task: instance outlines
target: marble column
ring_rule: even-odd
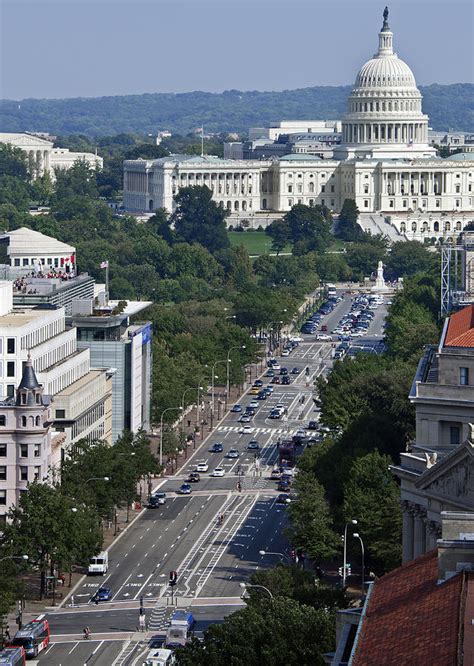
[[[403,528],[402,539],[403,549],[402,562],[404,563],[413,559],[414,524],[413,517],[408,508],[403,508]]]
[[[425,552],[425,527],[421,511],[415,510],[414,521],[413,557],[415,558],[421,555]]]

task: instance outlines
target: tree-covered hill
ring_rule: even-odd
[[[45,131],[55,134],[77,133],[94,136],[125,132],[150,133],[165,129],[185,134],[203,125],[205,130],[213,132],[245,132],[250,126],[263,126],[272,121],[286,119],[340,119],[346,110],[346,103],[351,86],[315,87],[277,92],[242,91],[230,90],[222,93],[192,92],[176,94],[166,93],[90,98],[3,100],[0,109],[0,131],[9,132],[32,131]],[[420,88],[424,98],[424,112],[430,116],[430,126],[437,130],[451,128],[474,132],[474,84],[435,85]]]

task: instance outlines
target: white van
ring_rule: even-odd
[[[176,659],[174,654],[172,650],[159,648],[152,650],[148,653],[146,660],[143,662],[143,666],[172,666],[176,663]]]
[[[88,569],[88,574],[99,574],[106,575],[108,568],[108,553],[104,551],[97,555],[90,558]]]

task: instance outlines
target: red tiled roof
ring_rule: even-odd
[[[438,585],[437,581],[438,571],[437,550],[433,550],[400,567],[379,579],[374,583],[359,637],[352,666],[454,666],[457,662],[460,608],[463,585],[463,574],[459,574]]]
[[[474,347],[474,305],[470,305],[466,307],[450,316],[444,344],[446,346],[461,347]]]

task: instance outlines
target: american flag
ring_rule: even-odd
[[[101,262],[100,267],[101,269],[108,268],[109,266],[109,264],[108,260],[106,261]]]

